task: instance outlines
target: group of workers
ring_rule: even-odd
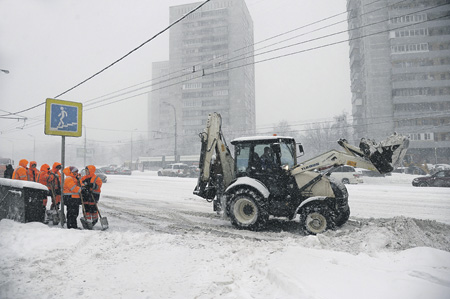
[[[78,228],[77,221],[80,205],[82,205],[84,217],[81,220],[83,224],[88,223],[91,228],[98,222],[98,213],[97,204],[99,200],[101,191],[102,181],[95,173],[96,169],[94,165],[88,165],[85,169],[85,175],[81,177],[76,166],[68,166],[63,171],[65,176],[62,194],[64,200],[64,204],[67,208],[67,228]],[[37,162],[33,161],[29,162],[25,159],[19,160],[19,165],[12,173],[11,179],[37,182],[46,186],[52,199],[50,210],[58,211],[61,200],[61,175],[60,171],[62,167],[61,163],[55,162],[52,168],[47,164],[43,164],[38,172],[37,166]],[[43,209],[46,210],[47,204],[47,197],[43,199]]]

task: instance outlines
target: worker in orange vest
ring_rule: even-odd
[[[28,170],[27,166],[28,164],[28,160],[24,159],[23,159],[19,161],[19,166],[15,169],[13,175],[11,179],[28,181]]]
[[[49,179],[50,189],[55,202],[52,202],[52,204],[50,208],[52,210],[56,210],[55,203],[58,207],[59,206],[61,199],[61,176],[60,171],[62,167],[60,162],[55,162],[52,167],[51,172],[50,170],[48,181]]]
[[[80,195],[81,191],[81,185],[78,179],[78,169],[73,166],[69,166],[64,169],[63,172],[66,175],[63,189],[64,203],[67,207],[67,228],[78,228],[77,222],[77,218],[79,214],[79,207],[81,203]]]
[[[83,198],[85,210],[85,220],[92,222],[92,226],[96,224],[98,220],[98,214],[97,203],[99,200],[101,191],[102,181],[96,174],[95,176],[96,167],[93,165],[89,165],[85,167],[86,175],[81,178],[83,185]]]
[[[46,186],[49,190],[49,195],[50,193],[50,189],[51,187],[49,181],[50,166],[47,164],[43,164],[40,168],[40,172],[38,173],[36,181],[41,184]],[[47,202],[47,197],[46,195],[44,199],[43,197],[43,204],[44,210],[46,210]]]
[[[37,176],[39,172],[37,168],[37,163],[36,161],[32,161],[29,163],[28,174],[28,180],[31,181],[37,182]]]

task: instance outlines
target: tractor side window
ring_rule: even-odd
[[[246,173],[247,168],[248,168],[250,152],[250,146],[244,145],[239,145],[239,148],[237,148],[236,153],[236,166],[237,174],[242,173]]]

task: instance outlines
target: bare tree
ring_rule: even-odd
[[[345,112],[335,117],[334,118],[333,122],[327,122],[310,124],[302,138],[302,142],[305,150],[305,155],[304,159],[308,159],[321,154],[332,149],[338,149],[339,147],[337,141],[342,138],[349,140],[351,136],[351,127],[347,120],[347,115]]]
[[[282,120],[282,121],[275,125],[274,129],[274,133],[281,136],[293,136],[297,134],[297,132],[294,132],[287,121],[286,120]]]

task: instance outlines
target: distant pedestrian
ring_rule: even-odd
[[[14,170],[11,164],[7,164],[9,165],[6,165],[6,170],[4,172],[4,178],[8,178],[11,179],[13,175],[14,171]]]
[[[43,164],[40,169],[40,171],[38,174],[36,181],[47,187],[49,190],[49,194],[51,194],[51,186],[49,182],[49,180],[50,166],[47,164]],[[46,208],[47,204],[47,197],[46,195],[44,199],[43,197],[43,203],[44,209]]]
[[[19,165],[14,171],[11,179],[28,181],[28,170],[27,166],[28,164],[28,160],[24,159],[23,159],[19,161]]]
[[[55,162],[52,167],[51,172],[50,170],[49,175],[48,182],[50,186],[50,191],[52,192],[52,196],[54,196],[54,203],[52,200],[52,206],[51,204],[50,210],[56,210],[60,203],[61,199],[61,176],[60,171],[62,167],[60,162]]]

